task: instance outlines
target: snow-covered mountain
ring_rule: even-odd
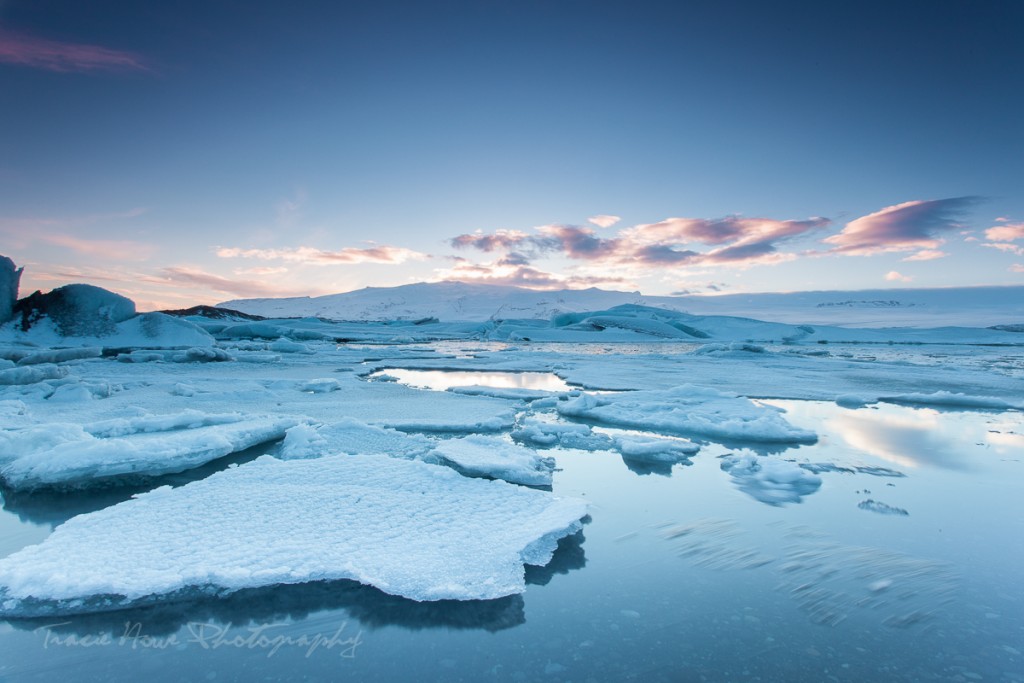
[[[700,296],[645,296],[637,292],[621,292],[596,289],[540,291],[515,287],[449,282],[412,284],[388,288],[370,288],[319,297],[240,299],[223,302],[220,306],[267,317],[320,317],[341,320],[389,320],[434,317],[444,321],[480,321],[494,319],[548,319],[559,313],[601,310],[624,304],[639,304],[701,315],[730,315],[787,323],[873,327],[903,326],[928,327],[951,325],[984,327],[995,325],[1024,323],[1024,286],[805,292]]]

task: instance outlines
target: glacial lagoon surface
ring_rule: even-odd
[[[607,451],[551,450],[558,462],[553,489],[561,495],[580,496],[592,505],[591,519],[582,531],[563,540],[549,566],[528,568],[526,594],[492,601],[416,603],[348,582],[285,586],[105,614],[7,621],[0,632],[3,680],[406,680],[469,681],[736,680],[851,681],[878,680],[1023,680],[1024,607],[1018,585],[1024,527],[1020,495],[1024,462],[1024,421],[1018,412],[949,411],[888,405],[849,409],[817,401],[774,401],[792,423],[818,431],[819,442],[761,456],[827,465],[818,488],[783,504],[723,470],[721,456],[739,451],[708,443],[689,463],[654,469]],[[45,538],[66,513],[66,499],[7,497],[1,519],[4,555]],[[121,491],[74,495],[81,509],[105,506]]]

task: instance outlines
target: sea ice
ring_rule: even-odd
[[[178,488],[162,487],[105,509],[75,517],[57,528],[45,541],[0,560],[0,615],[17,616],[107,611],[135,604],[185,598],[197,592],[222,594],[253,587],[346,579],[378,587],[381,591],[419,601],[493,599],[525,591],[524,564],[543,565],[549,562],[560,538],[578,531],[588,508],[584,502],[497,481],[466,478],[448,468],[376,455],[338,455],[309,460],[282,461],[268,456]]]
[[[687,440],[675,439],[668,439],[629,435],[617,435],[613,437],[614,448],[625,458],[635,461],[653,463],[673,463],[685,461],[699,450],[699,446]]]
[[[729,393],[692,385],[685,385],[666,390],[639,391],[599,395],[587,394],[559,403],[556,408],[561,415],[633,429],[702,436],[715,439],[737,441],[814,443],[817,437],[813,432],[797,428],[787,422],[775,407],[757,405],[748,399]]]
[[[553,458],[540,456],[535,451],[508,443],[499,438],[476,435],[464,437],[439,441],[435,447],[435,452],[461,472],[470,476],[483,476],[502,479],[511,483],[539,486],[551,486],[555,462]]]
[[[372,425],[350,418],[343,418],[337,422],[317,427],[309,424],[301,424],[289,429],[282,444],[281,457],[288,459],[304,459],[339,454],[381,454],[408,459],[426,459],[437,443],[419,434],[408,434],[395,430]]]
[[[203,416],[195,411],[174,415],[108,420],[84,427],[76,424],[47,424],[0,432],[0,478],[10,488],[20,490],[51,486],[84,487],[105,483],[116,477],[153,476],[184,471],[235,452],[284,437],[286,430],[298,423],[294,418],[245,416],[236,414]]]

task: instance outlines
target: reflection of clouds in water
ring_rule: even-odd
[[[437,370],[422,370],[387,368],[378,373],[396,378],[400,383],[419,388],[426,388],[434,390],[446,390],[453,387],[478,386],[512,389],[525,389],[560,392],[573,389],[566,382],[553,373],[537,372],[504,372]]]
[[[820,477],[795,463],[774,458],[749,454],[731,454],[722,457],[721,468],[730,474],[738,488],[760,502],[774,506],[779,506],[786,503],[801,503],[803,497],[812,494],[820,488],[822,481]]]
[[[988,431],[985,436],[985,441],[994,448],[995,452],[1000,455],[1014,455],[1019,456],[1024,453],[1024,434],[1012,432],[996,431]],[[1013,427],[1008,424],[992,426],[996,430],[1011,428]]]
[[[963,426],[957,426],[956,430],[951,429],[941,420],[942,414],[932,409],[898,409],[898,413],[868,409],[844,413],[827,421],[828,430],[837,434],[853,448],[905,467],[934,466],[947,469],[962,470],[970,468],[962,455],[965,450],[960,443],[965,437]]]

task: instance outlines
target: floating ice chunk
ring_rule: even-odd
[[[97,358],[102,356],[102,349],[97,347],[85,347],[81,348],[76,348],[42,351],[30,354],[22,358],[18,361],[18,365],[22,366],[49,363],[60,363],[75,360],[93,358]]]
[[[483,476],[501,479],[512,483],[539,486],[551,486],[555,462],[553,458],[540,456],[535,451],[508,443],[498,438],[478,435],[471,435],[465,437],[440,441],[435,446],[435,452],[461,472],[470,476]]]
[[[858,504],[859,509],[875,512],[880,514],[900,516],[909,516],[909,512],[905,509],[894,507],[884,503],[871,499],[867,499]]]
[[[785,503],[800,503],[804,496],[812,494],[818,490],[822,482],[821,478],[795,463],[770,457],[747,454],[733,454],[722,457],[721,468],[729,473],[740,489],[760,502],[775,506]]]
[[[24,385],[33,384],[48,380],[59,379],[67,375],[68,371],[66,368],[50,364],[28,367],[18,367],[0,371],[0,385]]]
[[[181,363],[200,362],[222,362],[233,361],[234,357],[222,349],[210,347],[193,347],[182,352],[171,354],[170,361]]]
[[[340,454],[380,454],[409,459],[424,459],[433,449],[437,442],[416,434],[408,434],[391,429],[370,425],[352,418],[345,418],[336,423],[317,427],[306,424],[300,424],[288,430],[281,451],[281,457],[288,459],[301,459]]]
[[[81,382],[73,384],[65,384],[57,387],[47,400],[53,402],[64,402],[73,403],[85,401],[90,401],[96,398],[105,398],[109,397],[112,391],[111,386],[105,382],[101,383],[93,382]]]
[[[0,433],[0,478],[12,489],[31,489],[48,486],[85,487],[122,476],[139,477],[181,472],[253,446],[282,438],[288,428],[298,423],[296,419],[273,417],[212,416],[210,420],[197,419],[193,412],[181,415],[134,418],[101,422],[87,428],[71,424],[48,424]]]
[[[1000,398],[985,396],[975,396],[945,391],[938,391],[930,394],[913,393],[882,396],[878,400],[891,403],[923,405],[1004,410],[1013,409],[1024,409],[1024,403],[1012,403]]]
[[[569,423],[549,422],[532,418],[528,418],[511,433],[512,438],[518,442],[538,447],[552,447],[556,446],[582,450],[611,450],[614,444],[609,436],[596,433],[587,425]]]
[[[286,337],[283,337],[268,345],[268,350],[273,352],[280,353],[314,354],[316,352],[305,344],[299,343],[291,340]]]
[[[857,409],[872,404],[877,403],[879,399],[875,396],[868,396],[853,394],[844,394],[836,397],[835,402],[838,406],[850,409]]]
[[[787,422],[776,408],[758,405],[745,398],[729,393],[692,385],[684,385],[666,390],[639,391],[597,395],[587,394],[558,404],[557,409],[562,415],[634,429],[663,431],[667,433],[697,435],[718,439],[738,441],[814,443],[817,438],[813,432],[797,428]]]
[[[636,461],[655,463],[673,463],[685,461],[699,450],[699,446],[689,441],[627,435],[618,435],[613,438],[615,449],[625,458]]]
[[[72,518],[41,543],[0,560],[0,615],[16,616],[107,611],[135,604],[187,597],[193,591],[229,593],[243,588],[346,579],[374,586],[384,592],[420,601],[493,599],[525,591],[524,564],[544,565],[550,560],[560,538],[578,531],[587,510],[585,502],[501,482],[466,478],[447,468],[375,455],[339,456],[285,462],[267,456],[178,488],[162,487],[106,509]]]
[[[318,378],[298,383],[298,390],[309,393],[328,393],[339,390],[343,387],[339,380],[332,378]]]
[[[116,330],[111,336],[103,340],[105,345],[109,347],[142,348],[175,348],[208,347],[214,345],[214,339],[210,334],[194,323],[159,312],[151,312],[142,314],[117,324]]]

